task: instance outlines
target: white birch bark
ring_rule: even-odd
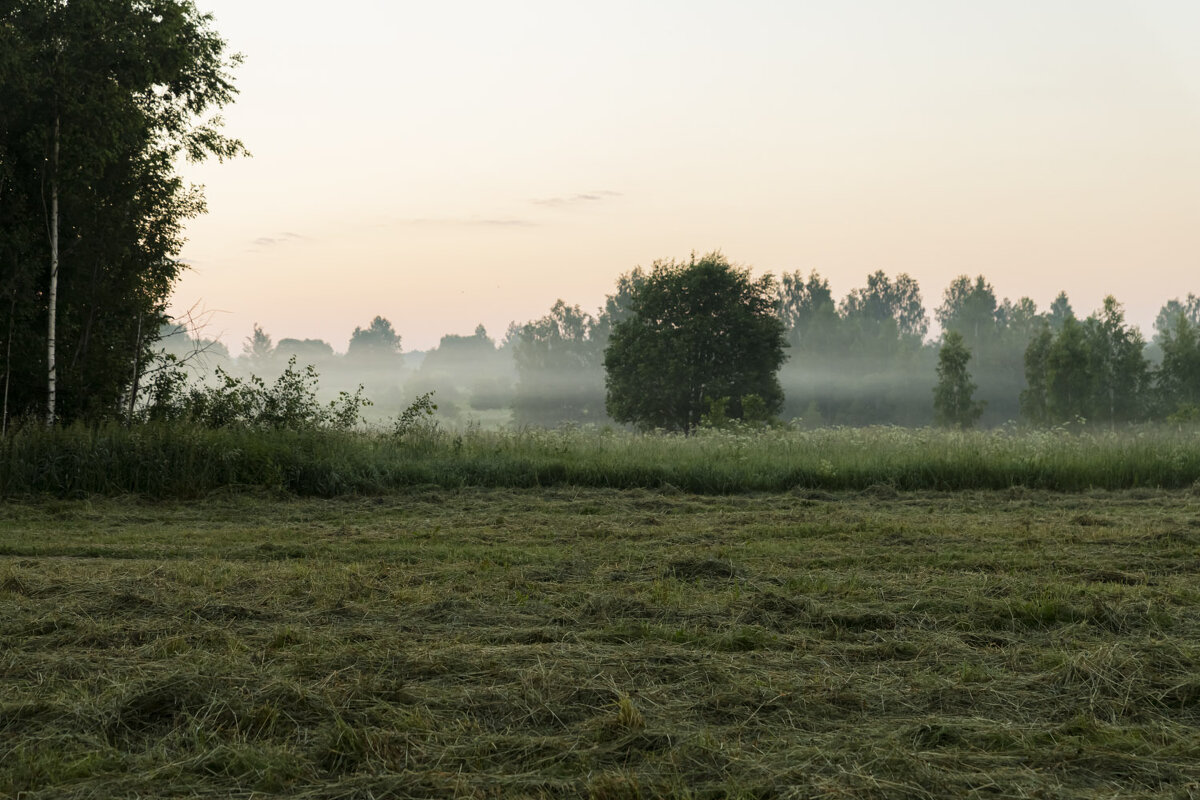
[[[47,425],[54,426],[56,419],[56,315],[59,260],[59,199],[58,195],[59,131],[59,120],[56,116],[53,138],[53,152],[51,168],[51,205],[50,238],[51,267],[48,300],[48,378]]]

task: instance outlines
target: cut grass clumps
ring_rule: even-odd
[[[1190,491],[900,493],[893,499],[855,489],[812,499],[804,494],[701,495],[634,489],[438,489],[427,486],[371,498],[302,499],[231,493],[197,504],[134,498],[7,502],[0,512],[0,796],[38,800],[112,797],[503,798],[1046,797],[1189,798],[1200,783],[1200,511]],[[1082,513],[1105,524],[1078,524]]]
[[[739,431],[701,431],[690,437],[589,430],[495,432],[472,429],[457,433],[426,431],[401,436],[328,430],[207,429],[189,425],[166,423],[48,430],[31,424],[0,440],[0,495],[9,497],[40,493],[70,496],[135,494],[154,497],[196,498],[224,489],[256,489],[302,496],[373,495],[411,486],[537,488],[564,486],[625,489],[643,488],[672,493],[733,494],[762,491],[791,492],[820,502],[824,492],[854,490],[883,503],[895,499],[898,492],[921,490],[1116,490],[1138,488],[1173,489],[1200,487],[1200,427],[1131,429],[1123,432],[1012,431],[968,432],[893,428]]]

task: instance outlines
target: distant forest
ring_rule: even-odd
[[[880,270],[839,301],[820,274],[786,273],[777,283],[778,313],[787,330],[787,358],[778,376],[786,396],[780,419],[805,426],[928,425],[934,422],[933,398],[939,351],[948,332],[958,333],[970,354],[968,369],[983,409],[978,425],[991,428],[1011,422],[1044,425],[1120,424],[1160,420],[1200,420],[1200,296],[1169,300],[1160,308],[1150,341],[1125,320],[1121,306],[1112,296],[1084,318],[1078,315],[1064,292],[1044,311],[1028,298],[998,298],[985,277],[958,276],[945,290],[932,314],[942,332],[930,339],[931,318],[916,280],[902,273],[893,279]],[[434,391],[440,417],[453,424],[558,426],[564,424],[606,424],[604,354],[613,326],[630,315],[632,296],[647,273],[639,268],[620,276],[602,308],[592,313],[560,300],[541,318],[511,325],[501,338],[493,337],[480,325],[472,335],[445,335],[435,349],[405,353],[400,335],[391,321],[379,316],[352,332],[345,355],[323,340],[274,337],[256,325],[236,357],[221,343],[197,337],[181,324],[162,329],[162,354],[204,377],[216,366],[233,375],[277,375],[291,359],[319,370],[326,391],[363,384],[378,417],[396,413],[420,394]]]

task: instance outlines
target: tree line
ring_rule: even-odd
[[[752,277],[716,253],[682,262],[664,261],[620,275],[602,307],[591,313],[559,299],[542,318],[512,324],[498,342],[480,325],[472,335],[447,335],[430,352],[405,354],[393,323],[379,316],[351,334],[344,356],[321,340],[282,339],[277,344],[257,325],[235,363],[244,372],[270,373],[292,356],[348,383],[365,379],[371,396],[400,407],[408,397],[436,390],[442,410],[463,419],[485,412],[509,412],[516,425],[629,422],[653,427],[687,429],[716,420],[783,418],[804,424],[995,425],[1018,419],[1036,425],[1190,420],[1200,416],[1200,303],[1196,295],[1163,304],[1150,341],[1125,320],[1120,304],[1111,296],[1090,316],[1080,320],[1063,292],[1042,312],[1030,298],[1000,299],[984,276],[959,276],[947,287],[932,315],[941,329],[936,339],[928,337],[931,323],[918,282],[910,276],[874,273],[838,301],[826,279],[816,273]],[[756,320],[757,327],[738,342],[728,329],[709,325],[723,312]],[[682,385],[690,380],[693,397],[673,400],[676,410],[656,404],[654,386]],[[724,377],[711,371],[695,383],[689,364],[737,363],[739,373]],[[656,330],[691,331],[689,343],[664,342]],[[185,338],[179,357],[205,343]],[[613,381],[633,388],[613,397]],[[689,275],[697,285],[674,285]]]
[[[783,397],[761,387],[750,392],[784,417],[808,424],[997,424],[1018,420],[1043,426],[1091,421],[1104,424],[1200,419],[1200,297],[1168,301],[1159,312],[1151,342],[1125,320],[1121,305],[1111,296],[1092,314],[1080,320],[1063,292],[1042,312],[1030,298],[1000,299],[984,276],[958,276],[944,291],[934,314],[942,333],[929,340],[930,321],[917,280],[903,273],[892,278],[879,270],[837,302],[828,281],[816,273],[787,272],[777,281],[766,275],[758,281],[757,297],[773,300],[773,314],[782,326],[786,348],[777,374]],[[519,383],[534,389],[540,373],[574,373],[576,396],[572,406],[553,409],[559,417],[583,420],[600,416],[606,400],[600,366],[620,369],[624,363],[640,364],[646,382],[666,365],[640,356],[623,359],[608,346],[613,329],[629,318],[649,273],[637,270],[620,277],[616,290],[594,317],[560,301],[544,319],[518,327]],[[517,403],[513,407],[517,418],[542,410]],[[728,412],[738,419],[744,414],[733,397]],[[729,264],[717,253],[698,261]],[[650,274],[670,265],[657,263]]]

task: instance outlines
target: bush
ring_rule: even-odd
[[[189,386],[183,370],[173,366],[157,372],[149,388],[147,405],[138,413],[142,421],[190,422],[209,428],[236,427],[279,430],[301,430],[316,429],[351,430],[362,421],[361,410],[373,404],[363,394],[363,386],[359,386],[355,393],[341,392],[336,400],[323,405],[317,398],[319,376],[312,364],[298,370],[294,355],[282,374],[270,385],[254,374],[245,379],[232,376],[218,366],[215,371],[218,385]]]

